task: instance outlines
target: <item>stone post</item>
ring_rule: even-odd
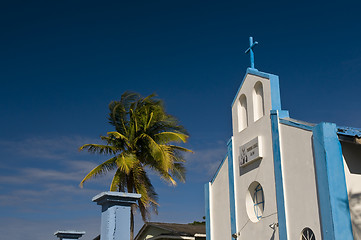
[[[130,217],[131,205],[136,203],[136,202],[141,196],[140,194],[119,192],[112,192],[103,192],[95,196],[92,201],[102,206],[101,223],[101,240],[130,240]]]
[[[59,238],[59,240],[69,240],[78,239],[84,235],[85,233],[86,232],[69,231],[58,231],[53,234]]]

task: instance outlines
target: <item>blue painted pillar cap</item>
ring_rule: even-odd
[[[141,194],[131,193],[119,192],[115,192],[109,191],[107,192],[103,192],[93,197],[92,201],[97,203],[98,205],[102,205],[111,203],[113,205],[129,206],[136,203],[137,200],[141,198]]]
[[[109,192],[103,192],[93,197],[92,201],[102,206],[101,223],[101,240],[130,240],[130,219],[131,207],[135,202],[141,198],[141,194],[118,192]]]
[[[80,232],[76,231],[60,231],[60,230],[54,233],[54,235],[58,237],[60,240],[71,239],[78,239],[84,235],[85,233],[84,231]]]

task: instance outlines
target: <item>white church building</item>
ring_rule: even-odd
[[[333,123],[324,122],[317,124],[311,124],[290,118],[288,111],[282,110],[278,76],[256,70],[253,63],[252,40],[251,41],[251,67],[247,71],[232,104],[232,119],[233,135],[228,143],[227,152],[212,180],[205,185],[206,222],[207,240],[287,240],[336,240],[361,239],[361,129],[341,127]]]

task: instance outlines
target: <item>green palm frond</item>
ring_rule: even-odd
[[[122,134],[118,132],[114,132],[114,131],[112,132],[108,132],[107,135],[111,138],[122,139],[120,140],[128,141],[128,138]]]
[[[177,132],[182,133],[188,135],[188,133],[184,128],[183,126],[179,125],[177,121],[174,121],[170,119],[163,119],[165,120],[161,120],[153,121],[148,130],[149,133],[155,134],[163,132],[168,132],[166,131],[173,132]]]
[[[118,132],[108,132],[107,135],[109,136],[105,137],[102,137],[102,141],[104,139],[106,142],[107,140],[108,145],[112,145],[122,149],[131,147],[130,146],[129,143],[129,139],[124,135]]]
[[[184,148],[179,146],[171,145],[167,145],[173,150],[178,150],[183,152],[194,153],[193,151],[186,148]]]
[[[155,140],[148,135],[144,133],[140,136],[140,139],[146,140],[142,144],[146,144],[150,154],[157,164],[158,168],[161,171],[168,172],[172,163],[173,153],[173,151],[168,147],[170,146],[158,144]]]
[[[156,93],[153,93],[151,94],[146,97],[142,99],[142,102],[158,102],[161,101],[154,98],[155,97],[158,95]]]
[[[138,162],[138,160],[134,154],[129,154],[123,153],[117,156],[117,158],[116,163],[118,167],[119,170],[123,172],[124,172],[127,176],[130,172]]]
[[[159,133],[154,135],[154,136],[157,142],[167,143],[172,142],[181,142],[185,143],[187,140],[189,136],[185,134],[176,132],[163,132]]]
[[[116,168],[116,157],[114,157],[110,159],[101,164],[90,171],[83,179],[80,183],[80,187],[83,187],[84,182],[90,179],[103,174],[112,170]]]
[[[160,175],[161,179],[162,179],[169,183],[173,186],[176,186],[177,184],[177,183],[174,179],[168,172],[164,172],[164,173]]]
[[[139,165],[133,169],[134,182],[134,186],[136,190],[136,192],[141,194],[142,195],[141,200],[147,207],[151,204],[155,205],[153,206],[158,206],[157,199],[157,193],[156,193],[152,184],[144,169],[141,165]]]
[[[108,119],[110,124],[114,126],[116,130],[117,131],[124,134],[127,134],[127,129],[126,122],[124,121],[126,117],[126,111],[122,105],[115,101],[114,101],[109,104],[109,109],[110,111]]]
[[[111,183],[110,190],[111,191],[117,191],[124,192],[125,190],[126,174],[118,168],[114,175],[114,176]]]
[[[158,161],[159,164],[163,170],[163,171],[168,172],[172,168],[174,157],[174,153],[169,146],[165,145],[159,145],[161,149],[161,157],[159,157],[161,161]]]
[[[117,154],[115,153],[119,150],[116,147],[107,145],[95,144],[86,144],[82,146],[78,149],[81,151],[85,149],[89,152],[93,153],[106,154]]]
[[[145,125],[144,129],[146,132],[149,127],[152,121],[154,113],[152,111],[149,116],[149,118],[146,125]]]
[[[186,179],[185,177],[186,175],[186,170],[183,164],[181,163],[174,163],[174,165],[171,171],[171,175],[173,176],[181,182],[183,182],[184,183]]]
[[[160,146],[152,137],[145,133],[141,133],[135,140],[134,138],[134,144],[137,145],[144,145],[141,147],[143,147],[147,148],[150,153],[155,156],[160,154],[161,148]],[[138,142],[141,141],[141,143]]]
[[[102,141],[106,142],[107,146],[112,146],[116,148],[117,149],[121,148],[122,149],[128,146],[127,141],[126,141],[122,139],[118,139],[111,136],[100,136],[101,140],[104,140]]]

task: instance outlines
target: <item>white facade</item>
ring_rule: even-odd
[[[357,239],[358,229],[357,221],[361,222],[361,131],[357,129],[337,127],[335,124],[323,123],[316,125],[298,121],[290,118],[288,112],[281,109],[278,76],[264,73],[249,68],[232,104],[233,137],[229,141],[227,154],[211,182],[205,185],[206,200],[207,240],[221,240],[234,238],[241,239],[302,239],[302,233],[307,239]],[[352,197],[352,206],[350,215],[348,196]],[[355,224],[351,225],[351,218]]]
[[[229,193],[229,187],[228,164],[228,157],[223,162],[223,163],[220,167],[217,177],[212,183],[210,183],[213,187],[210,191],[210,196],[211,204],[210,202],[212,216],[214,216],[213,225],[218,227],[212,229],[212,235],[216,239],[222,239],[222,236],[226,235],[231,231],[230,212],[228,209],[230,208]],[[221,198],[217,198],[217,196],[224,196]]]

